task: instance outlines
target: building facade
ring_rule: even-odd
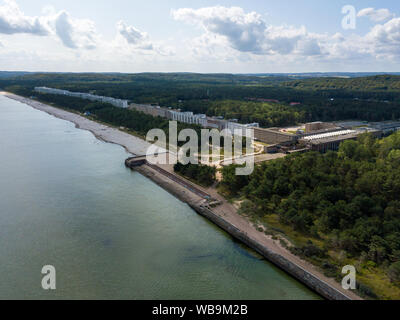
[[[300,136],[283,132],[280,132],[278,128],[272,128],[268,129],[260,128],[254,128],[254,138],[259,141],[268,144],[290,143],[296,143]]]
[[[123,108],[127,108],[128,106],[128,101],[126,100],[118,99],[110,97],[101,96],[95,95],[89,93],[71,92],[67,90],[43,87],[35,87],[35,91],[41,93],[46,94],[50,94],[63,95],[73,97],[90,100],[91,101],[95,101],[104,103],[108,103],[116,107]]]
[[[189,124],[194,124],[199,125],[203,127],[207,127],[207,116],[203,114],[195,114],[192,112],[181,112],[178,110],[169,110],[171,120]]]
[[[325,133],[306,136],[301,139],[300,143],[308,148],[313,151],[323,152],[324,153],[328,151],[337,151],[339,148],[341,143],[348,140],[357,140],[358,136],[364,133],[369,133],[376,137],[380,137],[382,133],[381,131],[372,129],[368,130],[364,130],[360,129],[358,130],[354,130],[346,129],[348,130],[334,131]]]
[[[249,130],[253,130],[255,128],[259,128],[259,124],[258,123],[246,124],[242,124],[235,122],[226,122],[226,127],[223,129],[227,129],[230,130],[233,135],[240,135],[244,137],[250,137],[253,135],[254,137],[254,133],[253,133]]]

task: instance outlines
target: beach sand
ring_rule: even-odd
[[[19,96],[6,92],[1,92],[1,94],[9,98],[28,105],[38,110],[43,111],[58,118],[69,121],[75,124],[77,128],[90,131],[99,139],[107,142],[117,144],[125,148],[130,153],[137,156],[141,156],[146,155],[146,153],[151,144],[144,140],[122,131],[99,123],[92,120],[88,119],[83,116],[50,106],[32,99]]]

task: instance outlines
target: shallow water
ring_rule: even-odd
[[[97,140],[90,132],[76,129],[74,125],[0,95],[0,299],[251,299],[320,299],[304,286],[270,264],[200,216],[187,206],[146,178],[125,168],[124,160],[129,156],[122,147]],[[45,291],[41,287],[43,265],[52,265],[56,268],[57,290]]]

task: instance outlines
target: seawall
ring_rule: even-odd
[[[194,210],[214,223],[235,238],[241,241],[249,247],[256,251],[269,261],[292,276],[323,297],[329,300],[351,300],[351,298],[345,295],[331,286],[282,256],[273,252],[269,249],[256,241],[240,230],[210,210],[204,207],[196,205],[190,205]]]
[[[164,189],[182,201],[186,203],[199,214],[212,222],[229,234],[249,247],[256,251],[269,261],[298,280],[323,297],[329,300],[352,300],[351,298],[324,281],[318,278],[303,268],[284,257],[276,253],[252,238],[247,234],[230,223],[209,209],[204,200],[196,200],[187,192],[182,192],[175,182],[164,177],[146,165],[131,167],[127,160],[126,165],[150,179]]]

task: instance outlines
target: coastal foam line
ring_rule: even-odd
[[[353,292],[342,289],[340,285],[332,279],[325,276],[309,263],[292,254],[287,250],[283,248],[275,241],[262,234],[244,218],[238,215],[232,205],[228,204],[220,195],[213,191],[212,196],[224,204],[211,210],[206,200],[158,171],[145,164],[137,167],[130,167],[128,158],[126,162],[127,166],[137,171],[157,184],[180,200],[186,203],[199,214],[206,218],[238,240],[242,242],[259,253],[265,258],[325,298],[332,300],[361,300],[361,298]],[[28,98],[5,92],[0,93],[9,98],[23,103],[61,119],[73,122],[78,128],[92,132],[98,139],[123,146],[129,153],[138,156],[144,156],[150,144],[139,138],[114,128],[93,121],[74,113],[50,106]]]
[[[7,92],[0,92],[0,93],[6,97],[28,105],[36,109],[47,113],[60,119],[74,123],[77,128],[89,131],[97,138],[103,141],[119,145],[125,148],[127,152],[137,156],[144,156],[151,144],[145,141],[144,140],[115,128],[110,127],[94,121],[75,113],[69,112],[59,108],[53,107],[35,100],[23,97]]]

